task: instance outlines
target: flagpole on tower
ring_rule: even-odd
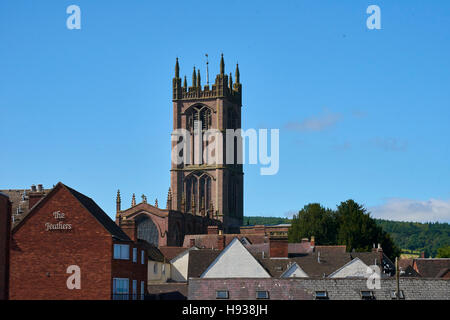
[[[208,63],[209,65],[208,58],[208,54],[205,54],[206,58],[206,74],[207,82],[207,86],[209,86],[209,78]]]

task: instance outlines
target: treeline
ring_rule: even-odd
[[[407,249],[412,251],[425,252],[425,257],[437,257],[439,248],[449,247],[450,243],[450,225],[447,223],[427,223],[405,222],[392,221],[377,219],[376,221],[378,225],[382,227],[385,231],[389,233],[396,244],[403,249]]]
[[[446,223],[427,223],[405,222],[373,219],[364,207],[351,200],[344,202],[335,210],[327,209],[316,203],[307,205],[291,219],[279,217],[266,217],[260,216],[244,217],[244,225],[254,225],[261,224],[265,225],[291,223],[292,227],[289,236],[289,241],[294,242],[301,241],[301,238],[315,236],[316,243],[323,245],[345,244],[348,250],[359,250],[370,251],[373,245],[381,242],[384,252],[392,259],[400,254],[401,250],[419,252],[424,252],[426,257],[448,257],[450,253],[450,225]]]
[[[244,217],[244,226],[255,225],[264,225],[285,224],[289,224],[291,223],[291,219],[278,217],[273,217],[253,216],[246,217],[248,216]]]
[[[300,242],[302,238],[309,238],[313,235],[317,244],[324,245],[346,245],[348,251],[371,251],[374,245],[380,244],[385,254],[392,259],[400,255],[401,251],[395,244],[388,233],[383,230],[370,215],[364,207],[352,200],[348,200],[339,205],[335,211],[324,207],[317,203],[313,203],[306,205],[300,210],[298,214],[295,214],[290,222],[292,227],[289,230],[289,242]],[[269,221],[269,217],[267,220],[255,220],[259,222]],[[278,219],[276,223],[285,223],[288,221],[281,222]]]

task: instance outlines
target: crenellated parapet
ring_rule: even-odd
[[[225,72],[225,66],[222,54],[220,65],[220,73],[216,76],[215,81],[211,86],[207,85],[201,86],[200,70],[194,68],[192,76],[192,85],[188,87],[186,76],[184,76],[183,86],[179,73],[179,65],[177,57],[175,68],[175,76],[173,79],[173,101],[182,100],[204,99],[215,98],[221,98],[225,97],[238,102],[241,103],[242,95],[242,86],[240,82],[240,74],[238,65],[236,65],[235,80],[233,84],[232,73],[228,76]]]

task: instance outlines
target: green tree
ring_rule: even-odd
[[[289,242],[300,242],[302,238],[309,238],[314,235],[316,242],[325,245],[330,245],[336,243],[336,222],[333,211],[323,207],[318,203],[310,203],[300,210],[298,214],[294,216],[291,223],[291,227],[289,231]]]
[[[337,243],[345,245],[348,251],[354,249],[357,251],[370,251],[373,245],[379,243],[382,247],[385,254],[392,260],[400,254],[400,251],[387,233],[382,228],[377,225],[375,220],[370,217],[370,213],[361,205],[352,200],[348,200],[345,202],[341,202],[337,209],[336,216],[338,226]]]
[[[438,252],[437,257],[440,258],[450,258],[450,247],[448,244],[447,246],[439,248],[437,251]]]

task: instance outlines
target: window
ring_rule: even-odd
[[[229,298],[228,291],[224,290],[219,290],[217,291],[216,292],[216,299],[227,299]]]
[[[133,280],[132,285],[133,283],[133,300],[136,300],[137,298],[137,280]]]
[[[119,244],[114,244],[114,259],[129,260],[129,245]]]
[[[396,290],[392,290],[391,293],[391,298],[393,299],[397,299]],[[399,293],[399,297],[397,298],[401,299],[405,299],[403,290],[400,290]]]
[[[133,262],[136,263],[137,261],[137,248],[133,248]]]
[[[157,274],[158,272],[158,266],[156,262],[154,262],[154,265],[153,270],[154,274]]]
[[[375,298],[373,294],[373,291],[361,291],[361,298],[364,300],[373,300]]]
[[[256,299],[269,299],[269,292],[267,291],[256,291]]]
[[[162,264],[162,274],[165,275],[165,264]]]
[[[327,291],[316,291],[315,294],[315,299],[318,300],[324,300],[329,299]]]
[[[145,251],[143,250],[141,250],[141,264],[145,264]]]
[[[125,278],[114,278],[113,281],[113,300],[127,300],[129,299],[128,295],[129,291],[129,279]]]
[[[145,292],[144,281],[141,281],[141,290],[140,295],[141,293],[141,298],[139,299],[144,300],[145,294]]]

